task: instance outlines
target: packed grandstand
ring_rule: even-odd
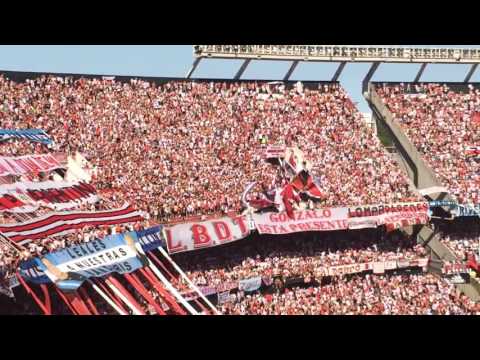
[[[480,314],[480,303],[466,293],[461,285],[477,283],[480,235],[477,216],[434,218],[430,199],[421,195],[393,155],[384,146],[338,82],[287,82],[161,79],[152,80],[39,74],[12,79],[0,74],[0,312],[7,314],[155,314],[312,315],[335,314]],[[480,204],[479,181],[480,91],[472,87],[466,92],[457,92],[446,84],[376,85],[376,90],[395,119],[460,207]],[[428,245],[418,241],[418,229],[428,225],[452,255],[450,261],[439,260]]]

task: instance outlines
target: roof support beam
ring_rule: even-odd
[[[362,83],[362,91],[363,93],[367,92],[368,88],[368,84],[371,79],[378,68],[380,64],[380,62],[373,62],[369,70]]]
[[[190,79],[193,73],[196,69],[198,65],[200,62],[201,58],[200,57],[196,57],[194,61],[191,68],[187,74],[185,75],[186,79]]]
[[[420,68],[413,82],[419,82],[422,75],[424,71],[428,64],[427,63],[423,63]]]
[[[340,76],[346,64],[346,62],[341,62],[334,75],[331,80],[332,82],[336,82]]]
[[[472,64],[472,66],[469,71],[465,79],[464,78],[464,83],[468,83],[473,75],[478,65],[479,64]]]
[[[297,61],[293,61],[289,69],[285,75],[283,79],[283,81],[288,81],[293,72],[296,68],[299,62],[298,59]]]
[[[251,60],[252,59],[246,59],[243,63],[238,71],[234,77],[234,80],[239,80],[248,66]]]

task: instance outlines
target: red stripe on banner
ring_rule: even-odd
[[[127,299],[140,314],[141,315],[146,315],[144,311],[140,305],[135,299],[123,286],[120,282],[111,275],[109,275],[106,279],[112,283]]]
[[[116,211],[112,211],[84,213],[74,213],[53,215],[46,218],[29,224],[21,225],[0,226],[0,232],[19,232],[26,231],[38,228],[47,225],[51,224],[57,221],[64,220],[72,220],[86,218],[95,218],[109,216],[109,215],[114,216],[126,215],[127,214],[136,211],[130,206],[125,209],[120,210]]]
[[[44,297],[44,303],[47,309],[50,314],[52,313],[51,301],[50,294],[48,288],[46,284],[41,284],[40,286],[42,290]]]
[[[9,239],[17,243],[24,240],[35,240],[47,237],[66,230],[74,229],[78,229],[86,226],[93,225],[113,225],[139,221],[143,220],[143,217],[139,216],[132,217],[121,219],[106,221],[88,221],[77,224],[66,224],[55,227],[43,232],[38,233],[31,235],[17,235],[9,236]]]
[[[70,301],[70,303],[79,315],[92,315],[92,314],[86,305],[77,292],[73,292],[75,293],[66,293],[64,294],[66,298]]]
[[[132,274],[125,273],[124,275],[126,279],[144,298],[155,310],[159,315],[166,315],[166,314],[158,303],[155,302],[155,301],[148,291],[137,277],[132,276]]]
[[[45,304],[41,301],[35,293],[28,285],[22,277],[18,271],[17,271],[16,275],[20,283],[25,289],[27,293],[31,296],[40,308],[44,313],[46,315],[51,315],[51,309],[48,309]]]
[[[147,255],[148,256],[152,259],[168,274],[171,279],[176,279],[176,278],[166,267],[153,253],[154,252],[148,252]]]
[[[182,308],[176,301],[173,296],[168,293],[166,289],[165,290],[162,283],[158,280],[156,278],[152,271],[148,268],[140,268],[139,270],[142,274],[164,299],[172,309],[173,309],[180,315],[187,315],[186,311],[182,309]]]
[[[116,295],[111,291],[109,287],[104,285],[99,279],[92,278],[91,281],[95,283],[116,305],[118,307],[122,310],[124,314],[128,314],[127,310],[124,306],[120,299],[117,299]]]
[[[55,287],[56,291],[59,296],[64,302],[72,313],[72,314],[77,315],[79,315],[75,308],[72,305],[69,300],[61,290],[57,287]]]
[[[94,303],[88,294],[86,290],[82,287],[80,287],[79,290],[79,294],[82,299],[86,304],[89,308],[90,311],[95,315],[100,315]]]

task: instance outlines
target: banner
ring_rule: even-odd
[[[38,285],[51,283],[51,281],[44,271],[44,266],[39,267],[35,259],[33,258],[21,262],[19,265],[19,272],[22,277],[30,282]]]
[[[386,205],[370,205],[350,207],[348,209],[348,218],[368,217],[394,213],[418,212],[422,212],[426,213],[429,209],[429,204],[426,202],[413,202],[411,203],[401,203]]]
[[[292,219],[285,212],[281,213],[252,214],[257,229],[260,234],[285,234],[298,232],[317,231],[321,231],[344,230],[348,229],[348,208],[324,208],[326,209],[313,210],[294,211]]]
[[[53,142],[49,136],[43,130],[37,129],[15,130],[0,129],[0,142],[8,139],[15,138],[24,139],[36,142],[39,142],[48,145],[52,144]]]
[[[0,185],[0,212],[4,211],[13,212],[33,212],[37,210],[39,206],[45,206],[55,210],[62,210],[75,208],[84,203],[94,203],[99,200],[94,187],[88,184],[81,182],[48,181],[42,182],[19,182],[11,184],[4,184]]]
[[[468,273],[468,268],[466,264],[458,262],[456,263],[445,262],[442,268],[442,274],[447,275],[453,275],[465,273]]]
[[[105,225],[113,225],[138,221],[143,219],[139,211],[135,211],[130,205],[126,205],[119,209],[90,212],[71,211],[69,212],[54,212],[22,223],[8,224],[0,225],[0,231],[11,240],[22,245],[32,240],[41,239],[50,236],[58,236],[67,234],[76,229],[82,228],[86,226]]]
[[[37,211],[39,206],[31,199],[32,198],[19,196],[16,197],[9,194],[0,195],[0,212],[24,213],[31,213]],[[23,197],[23,202],[18,198]]]
[[[385,271],[385,264],[382,262],[374,262],[373,265],[373,273],[376,274],[383,274]]]
[[[359,273],[369,271],[373,271],[374,274],[381,274],[388,270],[393,270],[401,267],[396,264],[401,263],[403,268],[410,267],[425,267],[428,262],[428,258],[422,258],[418,259],[409,260],[399,259],[355,264],[326,267],[320,267],[314,270],[317,276],[338,276]]]
[[[238,286],[239,291],[251,292],[257,290],[261,287],[262,283],[262,279],[259,275],[258,277],[250,278],[251,279],[240,280]]]
[[[480,146],[467,146],[465,149],[465,155],[468,157],[478,157],[480,154]]]
[[[217,294],[217,289],[213,286],[210,286],[206,287],[199,287],[200,292],[206,297],[215,294]],[[192,291],[185,293],[181,293],[181,294],[185,299],[187,301],[191,301],[199,298],[200,297],[198,293],[194,291]]]
[[[244,238],[250,234],[248,227],[247,219],[244,215],[233,218],[225,217],[219,219],[201,222],[180,224],[174,225],[170,227],[165,227],[165,231],[167,246],[169,253],[176,253],[211,247],[224,244]]]
[[[163,226],[159,225],[147,229],[136,232],[138,239],[144,251],[147,252],[151,251],[160,247],[166,248],[166,243],[163,234]]]
[[[286,146],[282,145],[270,145],[269,147],[268,145],[264,152],[264,156],[266,159],[273,158],[285,158]]]
[[[436,207],[449,207],[449,210],[454,217],[467,217],[480,216],[480,204],[460,204],[454,201],[432,201],[428,203],[431,208]]]
[[[141,248],[136,237],[135,232],[128,232],[109,236],[101,240],[96,240],[48,254],[40,258],[35,258],[34,261],[37,267],[48,277],[50,281],[56,284],[60,289],[68,291],[75,290],[87,279],[91,277],[102,277],[114,272],[120,274],[129,273],[143,267],[147,262],[146,258],[141,252]],[[27,277],[30,282],[33,279]],[[27,274],[24,270],[22,274]],[[35,282],[39,280],[33,280]]]
[[[226,291],[217,294],[217,302],[220,306],[221,305],[230,301],[230,291]]]
[[[34,155],[18,157],[0,157],[0,176],[17,175],[23,175],[28,173],[47,172],[58,169],[63,167],[59,161],[53,155],[49,154],[43,155]]]

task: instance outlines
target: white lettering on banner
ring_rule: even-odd
[[[51,154],[46,154],[44,155],[37,155],[17,157],[0,157],[0,176],[17,175],[22,175],[28,173],[36,172],[43,171],[41,172],[51,171],[62,167],[58,160]]]
[[[180,224],[169,227],[165,227],[165,232],[167,241],[167,245],[169,253],[175,253],[188,251],[215,246],[220,245],[241,239],[246,237],[251,232],[248,228],[248,222],[246,216],[239,216],[234,218],[226,217],[214,220],[195,223]]]

